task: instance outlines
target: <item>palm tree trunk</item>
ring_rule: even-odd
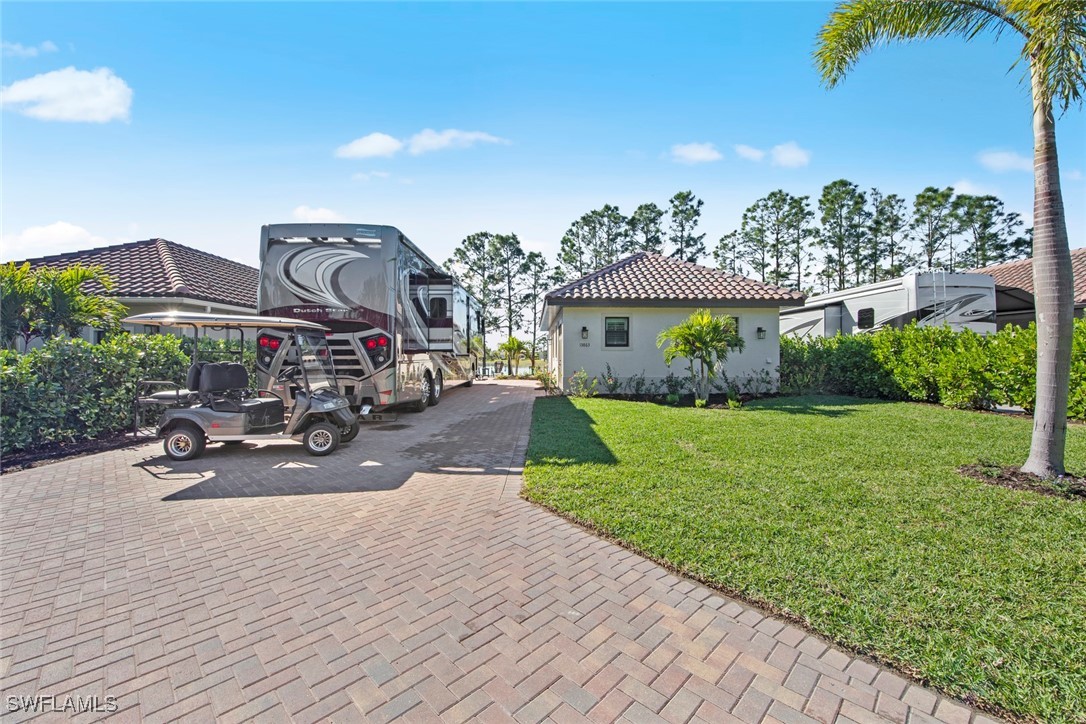
[[[1064,463],[1073,325],[1073,279],[1059,175],[1054,121],[1051,102],[1040,95],[1041,80],[1035,69],[1032,76],[1035,184],[1033,268],[1037,325],[1037,394],[1030,454],[1022,470],[1047,478],[1064,474]]]

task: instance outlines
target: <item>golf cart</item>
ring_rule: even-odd
[[[358,418],[336,386],[333,364],[325,334],[329,329],[317,323],[294,319],[244,315],[223,315],[180,312],[154,312],[125,318],[125,323],[165,327],[191,327],[196,337],[185,389],[176,384],[157,381],[140,381],[141,391],[168,384],[173,388],[137,396],[135,415],[148,408],[162,408],[155,434],[164,438],[164,450],[172,460],[187,460],[199,457],[208,441],[235,444],[245,441],[299,440],[311,455],[324,456],[358,434]],[[292,407],[287,413],[282,396],[268,390],[252,390],[246,369],[240,362],[200,361],[199,331],[236,329],[244,347],[244,331],[262,328],[280,329],[292,335],[295,346],[290,364],[283,367],[274,387],[283,391],[287,385],[297,389]]]

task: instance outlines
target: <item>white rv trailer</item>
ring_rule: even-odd
[[[340,390],[356,410],[369,405],[376,411],[407,402],[419,411],[437,403],[446,385],[458,382],[471,385],[479,363],[470,342],[482,327],[479,302],[449,273],[431,260],[394,226],[357,224],[274,224],[261,227],[258,311],[262,315],[291,317],[317,322],[333,330],[327,335]],[[292,362],[289,339],[270,329],[258,333],[257,366],[266,389],[286,398],[294,393],[275,381],[281,367]]]
[[[995,314],[996,308],[995,286],[992,277],[984,274],[961,274],[936,271],[912,274],[885,281],[808,298],[804,306],[781,311],[781,335],[790,334],[797,337],[831,337],[837,334],[870,333],[885,327],[902,328],[915,320],[920,326],[948,325],[955,330],[969,329],[982,334],[996,332]]]

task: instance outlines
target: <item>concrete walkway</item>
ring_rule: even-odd
[[[673,575],[518,498],[534,390],[509,382],[448,391],[440,406],[384,424],[366,425],[357,439],[327,458],[310,458],[297,444],[210,446],[201,460],[172,464],[157,444],[92,456],[3,476],[0,480],[2,514],[2,649],[0,653],[4,714],[10,717],[8,696],[52,695],[58,708],[67,696],[97,697],[103,710],[116,697],[115,721],[427,721],[612,721],[910,721],[986,722],[991,720],[790,626]],[[105,713],[88,713],[76,719],[99,720]]]

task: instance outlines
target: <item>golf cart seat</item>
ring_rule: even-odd
[[[265,427],[282,423],[284,418],[284,404],[278,396],[256,397],[250,387],[248,373],[241,363],[206,363],[199,374],[199,397],[216,412],[236,412],[248,414],[251,427]]]
[[[196,403],[199,399],[199,387],[201,370],[205,363],[199,362],[190,366],[186,377],[185,388],[177,388],[175,384],[173,389],[165,389],[139,398],[138,403],[143,407],[158,405],[190,405]]]

